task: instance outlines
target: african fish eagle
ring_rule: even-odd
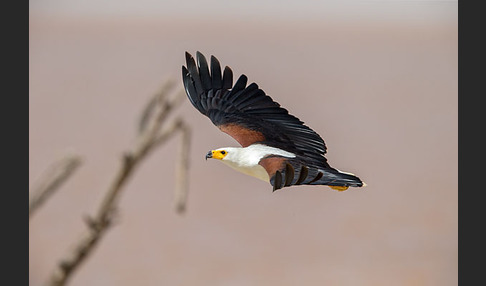
[[[211,158],[220,160],[231,167],[245,174],[250,175],[270,183],[273,187],[273,191],[293,185],[327,185],[333,189],[343,191],[350,187],[361,187],[365,185],[358,177],[350,173],[343,172],[331,167],[324,156],[326,152],[326,145],[320,136],[296,117],[290,114],[254,83],[247,85],[247,76],[242,74],[233,86],[233,72],[227,65],[222,73],[220,63],[216,57],[211,56],[211,66],[209,67],[206,58],[200,52],[196,52],[196,62],[190,53],[185,53],[187,67],[182,66],[182,73],[183,83],[189,100],[196,109],[207,117],[222,131],[234,138],[243,147],[226,147],[209,151],[206,155],[206,159]]]

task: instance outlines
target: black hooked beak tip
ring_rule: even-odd
[[[212,151],[210,151],[206,154],[205,158],[207,161],[208,158],[212,158],[213,154],[212,156]]]

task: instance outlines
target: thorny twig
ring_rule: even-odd
[[[171,112],[181,104],[185,94],[179,91],[173,99],[168,99],[168,93],[175,85],[169,81],[149,103],[142,116],[139,128],[138,142],[132,151],[125,152],[122,158],[120,167],[110,185],[96,215],[85,219],[89,230],[82,236],[73,249],[59,264],[59,266],[51,276],[48,285],[65,285],[71,274],[85,259],[93,250],[103,235],[111,224],[118,200],[123,186],[133,174],[135,169],[150,152],[164,143],[178,131],[182,131],[182,149],[178,171],[175,196],[176,200],[176,211],[181,214],[185,209],[185,203],[187,195],[187,188],[186,175],[188,164],[188,157],[190,134],[190,128],[180,119],[176,119],[167,128],[162,128],[164,123]]]

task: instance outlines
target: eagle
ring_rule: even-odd
[[[286,187],[297,185],[326,185],[335,190],[340,191],[346,190],[350,187],[361,187],[366,185],[357,176],[331,167],[324,156],[327,149],[324,140],[314,131],[276,102],[254,83],[247,85],[248,79],[246,75],[242,74],[233,86],[233,71],[226,65],[223,71],[217,57],[211,56],[209,65],[204,55],[197,51],[196,59],[189,53],[185,52],[186,66],[182,65],[182,78],[185,91],[189,100],[198,111],[209,118],[215,126],[235,139],[242,147],[226,147],[210,150],[205,157],[219,160],[238,171],[270,183],[273,187],[273,191]]]

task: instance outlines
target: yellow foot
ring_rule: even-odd
[[[344,191],[348,189],[350,187],[344,186],[328,186],[331,188],[338,191]]]

